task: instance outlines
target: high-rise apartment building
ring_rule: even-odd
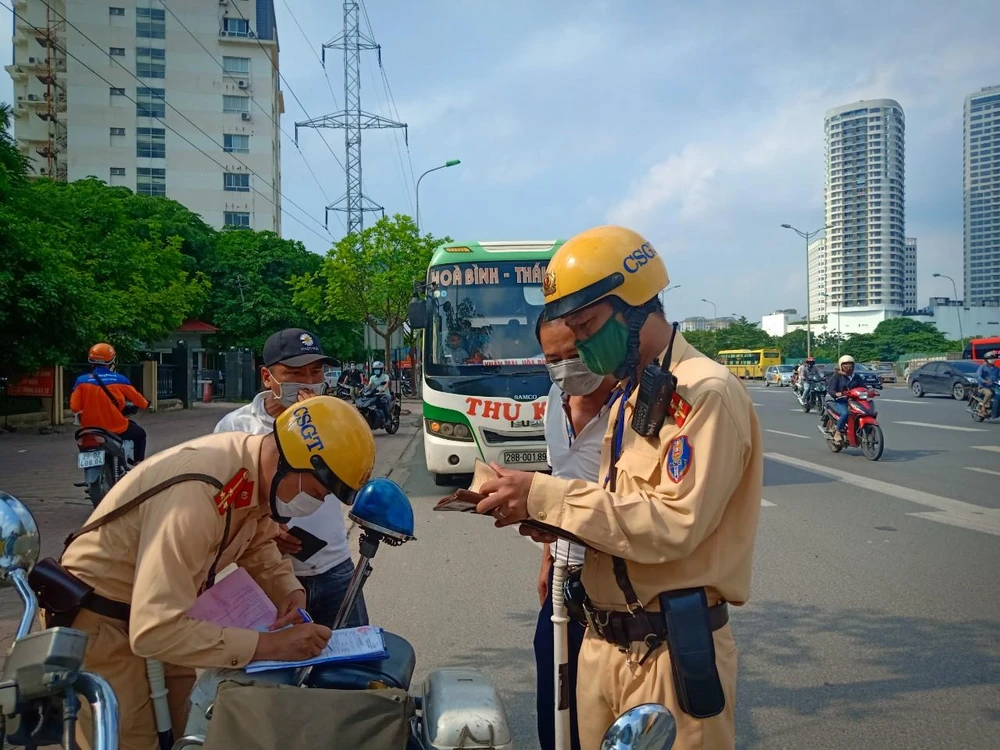
[[[168,3],[148,0],[16,0],[12,64],[6,67],[14,82],[14,136],[22,152],[30,157],[35,174],[70,181],[90,176],[149,195],[171,197],[199,214],[210,224],[280,231],[280,116],[283,111],[278,72],[278,39],[272,0],[172,0]]]
[[[827,242],[825,236],[821,236],[809,243],[807,250],[808,254],[808,267],[809,303],[807,314],[810,320],[817,320],[826,315],[828,301],[827,270]]]
[[[966,305],[1000,304],[1000,86],[992,86],[966,97],[964,107],[963,187],[964,191],[964,300]]]
[[[907,312],[915,311],[917,308],[917,242],[916,238],[906,238],[905,243],[904,268],[904,307]]]
[[[844,308],[878,306],[903,309],[905,305],[904,152],[905,121],[902,107],[891,99],[877,99],[841,106],[828,111],[825,118],[826,182],[825,198],[826,204],[827,303]]]

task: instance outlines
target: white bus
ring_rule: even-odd
[[[550,381],[534,330],[543,308],[542,284],[549,259],[563,241],[469,242],[442,245],[433,253],[426,280],[424,300],[410,304],[410,327],[423,329],[422,381],[424,448],[427,469],[441,486],[452,483],[452,475],[472,473],[477,458],[525,470],[548,469],[543,424]]]

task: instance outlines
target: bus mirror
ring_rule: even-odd
[[[422,329],[426,327],[426,302],[417,298],[413,298],[408,305],[408,321],[411,329]]]

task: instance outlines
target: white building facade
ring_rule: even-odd
[[[912,312],[916,310],[917,306],[917,238],[906,238],[905,244],[904,263],[904,308],[906,312]]]
[[[215,227],[230,225],[280,232],[280,116],[283,110],[278,71],[278,39],[272,0],[173,0],[167,4],[152,0],[17,0],[12,63],[6,68],[14,81],[14,135],[20,150],[31,158],[34,174],[70,181],[91,176],[142,194],[174,198]]]
[[[964,108],[963,175],[964,213],[964,300],[970,304],[1000,304],[1000,86],[992,86],[966,97]]]
[[[825,236],[821,236],[808,244],[808,270],[809,300],[808,315],[811,320],[822,318],[826,313],[829,300],[827,240]]]
[[[876,99],[842,106],[827,111],[825,122],[826,180],[825,198],[826,206],[827,304],[843,310],[883,306],[891,310],[904,310],[906,294],[904,206],[904,144],[905,122],[902,107],[891,99]]]

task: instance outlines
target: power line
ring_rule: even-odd
[[[323,187],[311,166],[294,139],[281,128],[280,124],[252,95],[250,101],[279,131],[283,135],[291,141],[325,198],[329,201]],[[224,62],[219,60],[205,46],[201,41],[182,21],[163,0],[159,0],[161,5],[196,42],[213,61],[217,63],[225,76],[230,74],[225,68]]]
[[[335,110],[339,110],[339,104],[325,65],[319,54],[316,50],[311,41],[298,21],[294,13],[286,0],[282,0],[285,7],[296,26],[299,30],[308,47],[313,53],[314,56],[320,64],[322,69],[335,106]]]
[[[155,119],[168,130],[178,136],[193,148],[222,169],[228,171],[227,167],[221,163],[194,143],[184,135],[168,125],[162,118],[154,115],[150,119]],[[82,65],[88,71],[111,88],[118,88],[82,60],[50,39],[51,46]],[[32,24],[4,1],[0,0],[0,6],[12,12],[15,17],[19,18],[35,31],[40,33],[41,29]],[[292,219],[324,241],[332,239],[331,235],[324,237],[289,212],[285,211]],[[272,199],[255,187],[249,189],[263,198],[278,209],[278,204]],[[280,195],[289,203],[297,208],[310,218],[308,213],[300,206],[279,191]],[[123,96],[138,107],[138,102],[123,92]],[[272,190],[274,185],[268,185]],[[312,219],[318,224],[318,220]]]

